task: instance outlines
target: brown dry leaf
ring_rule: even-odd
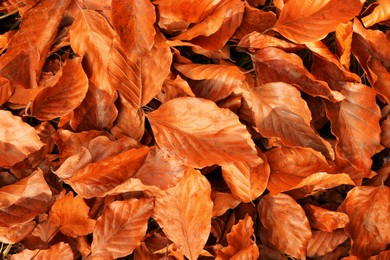
[[[38,169],[29,176],[13,184],[0,188],[0,227],[10,227],[14,225],[30,221],[37,215],[45,212],[51,204],[52,193],[43,176],[42,170]]]
[[[1,124],[0,133],[0,167],[7,167],[12,166],[17,163],[22,161],[32,153],[37,151],[45,144],[41,142],[35,129],[26,123],[23,122],[20,117],[13,116],[11,112],[3,110],[0,110],[0,126]]]
[[[200,22],[211,14],[219,3],[224,2],[221,0],[179,0],[175,1],[167,0],[158,0],[153,2],[155,4],[159,14],[158,25],[161,28],[165,31],[172,33],[179,32],[185,30],[192,23],[198,23]]]
[[[276,48],[288,51],[291,50],[297,50],[304,47],[301,46],[303,45],[299,45],[282,40],[275,37],[257,32],[253,32],[249,34],[248,34],[243,37],[242,38],[238,44],[238,47],[241,47],[257,49],[263,49],[269,47],[276,47]]]
[[[345,200],[340,206],[338,210],[345,213],[349,216],[350,222],[345,226],[345,231],[352,240],[352,247],[350,253],[350,255],[358,257],[358,258],[367,259],[371,256],[376,254],[385,249],[390,242],[390,188],[385,186],[376,187],[362,186],[350,190]]]
[[[246,35],[253,32],[263,33],[265,31],[273,27],[277,19],[275,13],[271,12],[266,12],[262,10],[255,8],[251,6],[245,1],[245,7],[243,20],[241,24],[237,29],[232,37],[234,39],[241,39]]]
[[[120,36],[121,42],[125,52],[133,60],[139,57],[145,56],[151,49],[154,43],[154,37],[156,33],[154,27],[156,19],[155,9],[152,3],[148,0],[135,1],[117,0],[112,0],[111,7],[112,11],[111,14],[114,28]]]
[[[132,149],[107,158],[97,162],[89,164],[86,167],[79,170],[70,178],[65,180],[78,194],[85,198],[103,197],[111,190],[133,176],[143,163],[147,154],[149,151],[149,147],[143,147],[136,149]]]
[[[370,82],[372,87],[380,96],[386,103],[390,103],[390,91],[388,85],[389,87],[390,81],[390,74],[388,70],[384,67],[380,60],[377,59],[373,57],[371,57],[367,60],[368,78],[369,82]]]
[[[304,211],[298,203],[291,197],[285,194],[273,195],[267,193],[260,201],[258,208],[259,215],[261,222],[267,230],[269,235],[269,241],[281,251],[292,257],[299,258],[305,258],[307,246],[312,236],[312,234],[309,223]]]
[[[358,184],[363,178],[368,176],[371,171],[372,162],[371,158],[380,143],[380,128],[379,124],[380,112],[378,105],[376,103],[376,96],[374,91],[365,85],[357,83],[344,83],[340,91],[347,99],[335,104],[326,103],[326,113],[331,123],[331,131],[337,137],[336,149],[337,159],[345,160],[360,170],[360,173],[352,174],[351,178]],[[342,160],[339,164],[343,164]]]
[[[249,167],[247,164],[240,162],[222,165],[222,174],[224,179],[231,191],[233,195],[241,201],[241,202],[248,203],[254,200],[260,196],[266,189],[270,173],[270,168],[267,161],[266,157],[262,154],[258,155],[260,156],[264,162],[254,167]]]
[[[188,96],[195,97],[195,95],[189,85],[188,82],[181,78],[178,74],[174,79],[170,78],[167,78],[164,82],[161,91],[156,98],[157,99],[162,103],[165,103],[170,100],[179,97],[184,97]]]
[[[89,208],[83,199],[80,195],[73,197],[73,193],[69,191],[64,197],[59,199],[55,202],[51,208],[50,213],[50,220],[55,226],[59,227],[60,231],[65,235],[76,238],[78,236],[82,236],[90,234],[93,230],[95,225],[95,220],[88,218]]]
[[[43,88],[37,95],[32,103],[31,112],[33,116],[40,120],[51,120],[55,118],[63,116],[69,113],[79,106],[87,94],[88,88],[88,79],[83,70],[81,64],[82,58],[76,58],[71,60],[69,59],[65,62],[62,68],[62,75],[58,80],[57,84],[51,87]]]
[[[198,171],[191,168],[188,168],[184,176],[175,187],[170,188],[162,193],[157,195],[153,217],[157,222],[169,239],[174,242],[185,256],[192,260],[197,259],[206,243],[210,232],[213,204],[210,197],[211,193],[211,188],[209,183],[205,177]]]
[[[313,235],[309,242],[307,249],[307,256],[310,257],[315,257],[322,256],[330,252],[334,251],[337,247],[348,239],[348,237],[342,229],[340,229],[329,233],[330,232],[320,231],[312,231]]]
[[[241,203],[233,194],[229,193],[220,192],[213,190],[212,189],[211,198],[213,202],[213,211],[212,216],[215,217],[223,215],[228,209],[232,209],[239,205]]]
[[[390,250],[385,250],[387,251],[382,251],[382,252],[375,256],[370,257],[369,260],[388,260],[390,256]]]
[[[388,116],[383,122],[382,120],[381,127],[381,144],[387,148],[390,148],[390,117]]]
[[[328,165],[325,158],[318,152],[310,148],[279,146],[281,147],[276,147],[266,152],[265,154],[271,169],[271,173],[267,188],[271,194],[275,195],[291,189],[300,183],[305,178],[316,172],[327,169]],[[279,158],[285,158],[282,160]]]
[[[226,237],[228,244],[228,246],[218,250],[218,254],[216,258],[218,260],[241,259],[258,259],[259,255],[259,250],[256,244],[252,239],[253,233],[254,233],[253,224],[254,224],[252,218],[247,214],[244,219],[240,220],[237,224],[232,227],[230,233]]]
[[[319,207],[310,204],[306,204],[303,208],[310,223],[311,227],[317,229],[328,232],[331,232],[336,229],[343,228],[349,221],[348,215],[344,214],[346,213],[332,211]]]
[[[47,55],[53,42],[65,11],[71,0],[59,0],[47,1],[42,1],[23,15],[23,19],[19,30],[9,42],[7,52],[2,55],[0,61],[0,76],[9,79],[11,85],[14,87],[18,86],[22,89],[35,88]]]
[[[297,43],[303,43],[314,42],[325,38],[327,34],[335,30],[339,24],[349,21],[360,13],[362,6],[361,0],[350,0],[346,1],[330,0],[321,0],[307,1],[303,2],[299,0],[288,0],[285,4],[276,23],[273,28],[275,30],[288,39]]]
[[[375,3],[376,5],[373,11],[368,15],[362,18],[363,23],[366,28],[370,27],[377,23],[379,23],[390,19],[390,2],[385,0],[377,0]]]
[[[276,48],[270,47],[259,50],[254,54],[252,55],[252,59],[256,73],[256,76],[259,84],[263,84],[271,82],[279,82],[281,81],[287,83],[292,84],[301,90],[312,96],[317,96],[328,99],[333,102],[337,102],[342,100],[345,98],[338,92],[330,89],[326,82],[318,80],[304,67],[303,62],[296,54],[288,53]]]
[[[47,248],[50,243],[55,236],[59,233],[59,229],[52,224],[47,214],[42,214],[38,216],[40,223],[36,224],[36,225],[33,231],[22,241],[26,248],[32,249],[41,248]]]
[[[48,260],[55,259],[68,260],[72,260],[74,259],[74,255],[71,248],[68,243],[61,242],[52,246],[48,249],[43,250],[41,249],[31,250],[25,249],[21,252],[20,253],[11,255],[11,260],[25,260],[29,259],[40,260]]]
[[[106,207],[101,216],[97,219],[93,235],[93,239],[91,247],[91,254],[89,255],[89,259],[112,259],[126,256],[132,253],[135,248],[139,246],[146,233],[148,221],[153,210],[153,199],[129,199],[124,201],[115,201],[111,203]]]
[[[83,57],[83,65],[87,75],[90,80],[96,88],[103,92],[110,97],[110,103],[115,99],[114,90],[110,83],[107,67],[110,62],[110,59],[108,54],[112,44],[113,39],[116,37],[116,33],[105,18],[97,12],[92,10],[81,10],[69,29],[71,47],[77,54]]]
[[[225,98],[232,94],[235,89],[243,84],[245,80],[245,74],[236,66],[228,65],[206,64],[174,64],[175,69],[191,80],[189,83],[194,94],[198,97],[208,99],[216,102]]]
[[[254,144],[244,125],[240,123],[237,116],[229,110],[218,108],[214,102],[202,99],[189,97],[183,97],[174,99],[164,104],[155,111],[147,115],[156,139],[158,146],[171,157],[178,160],[185,165],[201,168],[215,164],[224,164],[234,162],[246,162],[250,166],[254,166],[260,163],[261,159],[257,156],[257,152]]]
[[[274,82],[259,86],[250,91],[249,95],[243,97],[248,102],[253,114],[257,131],[264,137],[279,137],[285,145],[290,146],[310,147],[320,152],[330,159],[334,158],[334,153],[332,148],[329,143],[319,136],[313,129],[310,124],[311,118],[311,113],[306,102],[301,98],[301,94],[294,86],[281,82]]]
[[[116,94],[114,97],[107,92],[97,87],[89,80],[89,86],[88,91],[85,98],[81,104],[74,111],[71,117],[70,122],[70,126],[76,131],[101,130],[107,128],[111,128],[117,116],[118,112],[115,106],[114,102],[116,98]]]

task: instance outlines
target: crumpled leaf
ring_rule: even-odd
[[[370,27],[375,24],[380,22],[385,21],[390,19],[390,4],[388,1],[384,0],[377,0],[375,3],[376,5],[373,11],[368,15],[362,18],[363,23],[366,28]]]
[[[258,259],[259,255],[259,250],[256,244],[252,239],[253,233],[254,233],[253,224],[254,224],[252,218],[247,214],[244,219],[240,220],[237,224],[232,227],[230,233],[226,237],[228,242],[228,246],[218,250],[217,260],[240,259]]]
[[[2,126],[0,129],[0,167],[7,167],[12,166],[17,163],[22,161],[32,153],[38,150],[45,144],[41,142],[39,137],[35,129],[26,123],[23,122],[20,117],[13,116],[11,112],[3,110],[0,110],[0,123]]]
[[[52,246],[48,249],[39,249],[33,250],[25,249],[21,252],[20,253],[11,255],[11,260],[22,260],[31,259],[40,260],[55,259],[72,260],[74,259],[74,255],[72,250],[68,243],[61,242]]]
[[[118,0],[113,0],[111,4],[112,13],[111,11],[113,25],[121,39],[122,45],[126,53],[131,57],[141,57],[147,54],[151,49],[154,43],[154,36],[156,33],[154,29],[154,24],[156,20],[155,8],[149,0],[134,1]]]
[[[335,229],[344,228],[349,221],[348,215],[344,214],[346,213],[332,211],[319,207],[310,204],[306,204],[303,208],[310,223],[311,227],[317,229],[328,232],[332,233]]]
[[[89,257],[92,259],[112,259],[126,256],[132,253],[135,248],[139,246],[146,233],[148,221],[152,213],[154,204],[152,199],[145,199],[130,199],[122,201],[115,201],[111,203],[106,207],[101,216],[97,219],[93,235],[93,239],[91,247],[91,253]]]
[[[291,146],[310,147],[320,152],[330,159],[334,157],[333,150],[328,142],[321,138],[310,126],[311,114],[306,102],[302,99],[299,91],[291,85],[281,82],[274,82],[259,86],[250,91],[244,98],[253,112],[254,122],[259,133],[265,137],[279,137],[285,145]]]
[[[314,42],[325,38],[327,34],[335,30],[338,24],[349,21],[360,13],[362,6],[362,2],[358,0],[341,1],[335,0],[316,0],[310,1],[290,0],[285,3],[281,13],[273,29],[282,34],[283,36],[296,43],[301,43]]]
[[[307,246],[312,236],[312,234],[309,223],[304,211],[298,203],[288,195],[284,194],[275,195],[267,194],[260,201],[258,208],[259,215],[261,222],[267,230],[269,235],[269,241],[281,251],[295,258],[305,258]]]
[[[180,180],[176,186],[168,189],[156,197],[155,206],[153,217],[157,222],[169,239],[175,243],[183,254],[190,259],[197,259],[207,241],[210,232],[213,204],[210,197],[211,191],[210,185],[206,178],[198,171],[188,167],[185,176]]]
[[[350,255],[358,257],[358,258],[367,259],[385,249],[390,242],[390,219],[389,215],[390,209],[390,188],[386,186],[375,187],[365,186],[359,186],[349,191],[345,200],[337,210],[345,213],[349,216],[350,222],[345,226],[345,231],[352,240],[352,247],[350,253]]]
[[[33,116],[40,120],[51,120],[55,118],[63,116],[69,113],[79,106],[87,94],[88,88],[88,80],[81,66],[82,58],[67,59],[62,68],[62,75],[55,86],[44,88],[39,92],[32,103],[31,112]]]
[[[241,70],[236,66],[212,64],[175,64],[174,67],[185,76],[193,81],[190,82],[191,89],[196,96],[214,101],[218,101],[227,97],[238,87],[243,84],[244,84],[245,76]]]
[[[51,199],[52,193],[43,176],[42,170],[38,169],[29,176],[13,184],[0,188],[0,227],[9,227],[18,224],[30,221],[37,215],[45,212],[51,204]]]
[[[64,197],[59,199],[55,202],[51,208],[50,215],[50,220],[55,226],[59,227],[60,231],[65,235],[76,238],[78,236],[83,236],[92,233],[93,229],[95,225],[95,220],[88,218],[89,208],[83,199],[80,195],[73,197],[73,193],[69,191]]]
[[[155,111],[146,115],[152,127],[158,146],[166,152],[170,156],[186,165],[201,168],[215,164],[221,164],[233,162],[246,162],[250,165],[255,165],[261,162],[250,136],[243,125],[238,121],[238,117],[230,111],[226,109],[220,109],[213,102],[203,99],[188,97],[184,97],[171,100],[164,104]]]

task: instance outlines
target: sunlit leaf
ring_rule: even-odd
[[[152,127],[158,146],[165,151],[172,157],[182,162],[183,164],[199,168],[216,164],[221,164],[233,162],[246,162],[251,165],[255,165],[262,161],[257,155],[254,144],[244,126],[239,121],[237,116],[227,109],[220,109],[213,102],[202,99],[187,97],[182,97],[170,101],[164,104],[155,111],[147,115]]]
[[[388,1],[384,0],[378,0],[374,3],[377,4],[373,11],[368,15],[362,18],[363,23],[366,28],[370,27],[375,24],[380,22],[385,21],[390,19],[390,4]]]
[[[43,260],[53,259],[72,260],[74,259],[74,255],[72,250],[68,243],[61,242],[52,246],[48,249],[39,249],[33,250],[25,249],[21,252],[17,254],[12,255],[11,258],[13,260],[24,260],[28,259]]]
[[[311,227],[317,229],[328,232],[331,232],[336,229],[343,228],[349,222],[349,218],[345,213],[332,211],[319,207],[310,204],[306,204],[303,208],[310,223]]]
[[[156,198],[155,207],[153,217],[157,222],[169,239],[175,243],[183,254],[190,259],[197,259],[207,241],[210,232],[213,204],[210,197],[211,191],[210,185],[205,177],[196,170],[188,168],[186,174],[176,186],[168,189]]]

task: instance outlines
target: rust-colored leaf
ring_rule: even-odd
[[[21,118],[12,115],[12,113],[8,111],[0,110],[0,126],[1,124],[0,133],[0,167],[8,167],[13,165],[23,160],[32,153],[39,150],[44,144],[41,142],[39,137],[35,129],[22,121]]]
[[[42,171],[38,169],[28,177],[21,180],[13,184],[5,186],[0,189],[0,227],[9,227],[18,224],[30,221],[37,215],[46,211],[50,205],[52,193],[48,185],[43,177]]]
[[[388,232],[390,229],[390,188],[385,186],[375,187],[364,186],[360,187],[356,187],[349,192],[345,200],[341,205],[338,210],[347,214],[351,221],[346,225],[345,230],[352,241],[352,246],[350,254],[359,258],[367,259],[385,249],[390,242],[390,233]]]
[[[213,212],[212,216],[214,217],[222,215],[229,209],[234,208],[240,204],[240,200],[236,199],[234,195],[230,193],[219,192],[214,190],[213,190],[211,194],[211,198],[213,202]]]
[[[191,89],[196,96],[214,101],[218,101],[227,97],[238,87],[243,84],[244,84],[245,76],[237,66],[210,64],[175,64],[175,69],[182,73],[186,77],[192,80],[190,83]]]
[[[298,203],[289,196],[284,194],[275,195],[267,194],[260,201],[258,208],[260,220],[268,232],[270,242],[276,246],[281,251],[293,257],[300,258],[305,258],[307,246],[312,236],[312,234],[309,223],[304,211]]]
[[[334,229],[344,228],[349,221],[348,215],[344,214],[346,213],[332,211],[319,207],[310,204],[306,204],[303,208],[310,223],[311,227],[317,229],[328,232],[333,232]]]
[[[40,249],[33,250],[25,249],[21,252],[17,254],[15,254],[11,256],[11,260],[24,260],[28,259],[43,260],[57,259],[66,260],[72,260],[74,259],[74,255],[72,250],[68,243],[61,242],[59,243],[54,245],[49,248],[44,250]]]
[[[34,221],[30,221],[22,224],[18,224],[14,226],[8,227],[0,227],[0,239],[1,243],[5,243],[12,244],[19,242],[29,234],[32,232],[36,224]]]
[[[377,23],[388,20],[390,19],[390,4],[388,1],[384,0],[377,0],[375,3],[376,5],[373,11],[368,15],[362,18],[363,23],[366,28],[370,27]]]
[[[299,43],[314,42],[325,38],[327,34],[335,30],[338,24],[346,22],[350,20],[359,14],[362,7],[362,4],[360,0],[351,0],[347,1],[329,0],[324,1],[322,0],[306,1],[302,2],[298,0],[290,0],[285,3],[281,13],[273,29],[277,31],[290,40]]]
[[[57,84],[52,87],[47,87],[41,90],[37,95],[34,100],[31,108],[31,112],[33,116],[40,120],[49,120],[66,115],[72,111],[81,104],[87,93],[88,89],[88,80],[82,68],[81,62],[82,58],[76,58],[71,60],[66,61],[62,69],[62,75],[58,80]]]
[[[172,157],[182,162],[183,164],[199,168],[216,164],[223,164],[233,162],[246,162],[250,165],[255,165],[262,161],[258,156],[254,144],[244,126],[239,121],[237,116],[227,109],[220,109],[213,102],[202,99],[187,97],[182,97],[170,101],[164,104],[154,112],[147,115],[152,127],[158,146]]]
[[[255,88],[249,94],[244,97],[249,104],[253,113],[256,127],[260,134],[266,137],[277,137],[281,139],[285,145],[292,146],[309,147],[321,152],[328,158],[334,158],[333,150],[328,142],[321,138],[310,126],[311,114],[306,102],[302,99],[299,91],[291,85],[281,82],[274,82],[265,84]]]
[[[259,50],[252,56],[257,78],[260,84],[263,84],[271,82],[279,82],[281,81],[287,83],[292,84],[301,90],[312,96],[317,96],[325,98],[333,102],[337,102],[344,99],[344,98],[339,92],[331,90],[326,82],[318,80],[309,72],[305,68],[301,59],[297,55],[288,53],[276,48],[271,47]]]
[[[254,224],[252,218],[247,214],[246,217],[233,226],[229,234],[227,234],[226,238],[228,242],[228,246],[223,248],[218,251],[217,260],[240,259],[258,259],[259,255],[259,250],[256,244],[252,239],[253,233],[254,233],[253,224]]]
[[[153,199],[130,199],[123,201],[116,201],[109,204],[104,210],[102,215],[97,219],[93,235],[93,239],[91,247],[91,253],[88,258],[95,259],[112,259],[126,256],[132,253],[135,248],[140,245],[141,241],[146,234],[147,224],[153,210]]]
[[[73,193],[69,191],[64,197],[59,199],[55,202],[51,208],[50,215],[50,220],[55,226],[59,227],[60,231],[67,236],[74,237],[86,235],[92,233],[95,224],[95,220],[88,218],[89,208],[83,199],[80,195],[73,197]]]
[[[249,167],[247,164],[240,162],[222,165],[222,174],[225,181],[229,187],[233,195],[245,203],[248,203],[258,197],[264,192],[267,187],[268,180],[270,172],[270,168],[267,161],[265,155],[260,155],[264,162],[254,167]]]
[[[147,54],[151,49],[154,43],[154,34],[155,36],[154,24],[156,20],[155,8],[149,0],[134,1],[118,0],[113,0],[111,4],[112,12],[111,12],[113,24],[121,39],[122,44],[126,53],[128,53],[129,57],[141,57]]]
[[[348,239],[348,237],[342,229],[340,229],[332,232],[320,231],[313,231],[313,235],[309,242],[307,250],[307,256],[310,257],[315,257],[322,256],[330,252],[334,251],[337,247]]]
[[[213,204],[210,197],[211,191],[210,185],[205,177],[196,170],[188,168],[187,172],[176,186],[168,189],[156,197],[155,208],[152,216],[162,228],[167,237],[177,245],[182,253],[190,259],[197,259],[207,241],[210,232]]]

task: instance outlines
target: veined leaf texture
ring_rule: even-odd
[[[0,256],[6,259],[137,259],[222,259],[356,259],[360,260],[389,259],[390,229],[390,8],[389,0],[273,0],[5,0],[0,2]]]

